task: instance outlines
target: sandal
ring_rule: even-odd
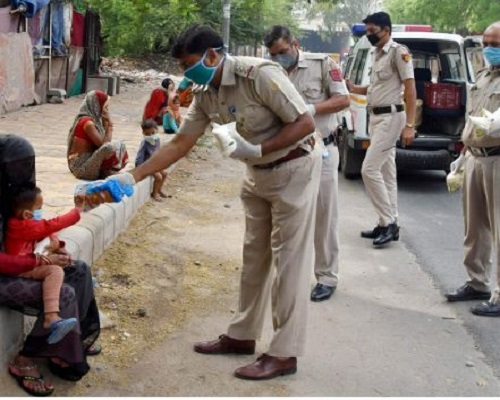
[[[86,349],[85,354],[87,356],[95,356],[101,353],[102,351],[102,347],[100,344],[96,343],[95,343]]]
[[[43,375],[39,374],[39,377],[34,376],[30,375],[30,371],[37,371],[37,365],[21,366],[13,364],[9,364],[9,374],[15,378],[21,388],[27,393],[33,396],[39,397],[43,397],[50,396],[54,392],[54,388],[51,384],[47,383],[43,380]],[[39,386],[45,388],[42,390],[37,390],[26,385],[27,382],[36,382]]]
[[[78,322],[76,318],[71,318],[67,319],[60,319],[55,321],[50,324],[50,334],[47,340],[48,344],[55,344],[59,342],[76,326]]]

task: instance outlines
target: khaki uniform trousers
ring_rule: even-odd
[[[406,116],[404,112],[372,115],[370,115],[370,137],[371,141],[364,160],[362,168],[362,175],[366,190],[375,209],[379,217],[379,226],[386,226],[397,221],[398,217],[397,200],[397,173],[395,160],[396,152],[396,143],[400,136],[406,121]]]
[[[498,257],[500,251],[500,156],[484,157],[475,157],[469,154],[466,159],[463,198],[465,229],[464,251],[465,250],[464,264],[470,279],[467,283],[478,291],[490,291],[490,279],[492,268],[492,254],[494,249]],[[499,290],[499,273],[494,290],[497,294]],[[497,274],[500,270],[500,260],[497,260]]]
[[[339,152],[337,147],[331,144],[326,147],[329,153],[329,158],[322,158],[322,167],[319,192],[317,202],[315,235],[314,244],[316,257],[314,270],[317,282],[321,284],[333,287],[337,286],[338,282],[339,257],[338,190],[338,178]]]
[[[271,293],[272,318],[274,334],[267,354],[278,357],[300,356],[304,352],[310,284],[310,273],[314,260],[313,236],[314,232],[314,222],[321,169],[321,151],[317,145],[315,149],[310,155],[289,161],[269,170],[262,170],[248,166],[242,189],[241,198],[245,209],[246,227],[243,251],[243,263],[240,286],[239,309],[228,329],[228,336],[241,340],[255,340],[260,338],[267,306]]]

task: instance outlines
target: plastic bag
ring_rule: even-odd
[[[464,178],[464,173],[465,161],[466,159],[464,154],[461,154],[455,161],[450,164],[450,168],[451,172],[447,176],[446,180],[447,182],[448,190],[450,193],[454,192],[458,190],[463,186]]]
[[[94,208],[103,203],[119,203],[125,196],[130,197],[133,195],[134,191],[133,185],[123,183],[116,179],[110,179],[108,180],[102,180],[84,184],[77,185],[75,189],[75,193],[74,197],[75,205],[83,207],[84,210],[88,210]]]
[[[212,132],[217,140],[217,145],[219,149],[224,157],[229,157],[231,153],[235,151],[237,146],[236,141],[231,136],[231,131],[236,131],[236,122],[232,122],[232,123],[221,125],[214,123],[212,125]]]
[[[468,116],[473,126],[473,133],[475,137],[479,139],[485,136],[496,138],[500,138],[500,108],[493,113],[492,113],[484,109],[482,111],[482,116]]]

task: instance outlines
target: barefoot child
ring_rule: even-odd
[[[59,241],[55,233],[78,222],[80,218],[81,211],[76,208],[61,216],[48,220],[42,219],[43,196],[39,187],[32,187],[21,190],[15,197],[12,205],[13,217],[8,222],[5,246],[6,253],[13,255],[26,255],[34,253],[36,243],[50,236],[50,243],[49,250],[54,253],[64,250],[64,242]],[[77,324],[77,318],[62,319],[59,315],[59,307],[60,293],[64,278],[64,272],[61,266],[48,264],[50,260],[46,260],[48,265],[41,265],[28,272],[19,274],[20,277],[43,281],[44,327],[50,331],[47,343],[54,344],[62,340]]]
[[[141,126],[143,131],[143,138],[135,160],[136,167],[140,165],[150,158],[160,147],[160,140],[159,135],[157,132],[157,125],[155,121],[151,119],[144,121]],[[166,170],[153,174],[154,180],[152,195],[152,198],[156,201],[161,201],[161,197],[166,198],[167,196],[162,190],[163,185],[167,177],[167,173]]]

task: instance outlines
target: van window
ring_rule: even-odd
[[[360,50],[359,50],[355,60],[353,68],[350,74],[349,75],[349,79],[355,83],[355,84],[359,85],[362,83],[363,73],[369,49],[362,49]]]
[[[447,53],[446,56],[448,62],[449,70],[449,78],[455,80],[463,80],[464,78],[462,75],[462,63],[461,59],[460,54],[456,53]]]
[[[473,83],[476,81],[476,77],[479,71],[487,66],[482,52],[482,48],[472,47],[474,48],[467,48],[466,52],[469,65],[470,79]]]

